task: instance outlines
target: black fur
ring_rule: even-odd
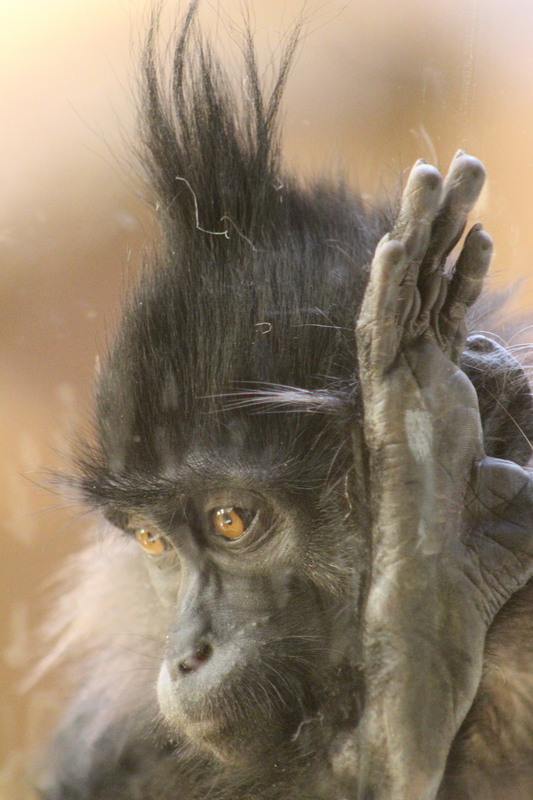
[[[231,93],[225,76],[198,32],[192,31],[194,12],[192,8],[176,48],[171,98],[165,98],[158,71],[153,31],[145,57],[145,112],[143,132],[163,230],[162,248],[127,304],[124,319],[98,392],[97,417],[103,459],[97,454],[96,471],[104,464],[121,464],[127,474],[147,472],[152,477],[166,457],[178,465],[192,446],[220,441],[229,420],[249,418],[248,407],[334,412],[351,406],[356,385],[353,320],[366,278],[366,266],[385,224],[384,215],[369,212],[343,188],[319,183],[305,188],[285,173],[279,161],[276,111],[297,38],[292,41],[284,57],[277,82],[268,98],[261,93],[252,42],[246,42],[246,94],[238,99]],[[278,440],[273,429],[302,425],[301,418],[253,413],[254,449],[262,453]],[[299,441],[293,433],[290,446],[308,450],[311,440]],[[305,423],[313,440],[323,419]],[[286,442],[281,453],[272,453],[272,459],[287,464]],[[89,496],[98,493],[98,482],[86,484]],[[329,467],[329,456],[325,451],[320,460]],[[151,399],[147,415],[147,390]]]

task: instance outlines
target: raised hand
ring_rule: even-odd
[[[492,251],[491,241],[478,224],[470,230],[451,276],[445,272],[445,260],[463,232],[467,216],[482,188],[485,173],[480,161],[459,151],[444,182],[435,168],[418,161],[409,177],[396,226],[377,247],[357,327],[357,339],[364,410],[364,440],[369,456],[372,521],[372,568],[364,619],[365,708],[360,729],[360,797],[375,800],[434,800],[440,785],[450,747],[479,686],[486,630],[501,607],[533,574],[533,493],[529,473],[512,463],[486,457],[476,392],[457,364],[466,339],[466,313],[480,293]]]

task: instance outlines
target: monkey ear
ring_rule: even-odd
[[[532,455],[533,429],[533,400],[530,387],[523,367],[505,348],[493,340],[479,334],[475,334],[468,337],[461,359],[461,367],[468,376],[477,392],[483,429],[485,450],[488,456],[511,460],[521,465],[527,464]]]

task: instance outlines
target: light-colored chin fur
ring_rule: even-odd
[[[181,716],[179,708],[173,688],[171,679],[166,662],[167,661],[163,661],[159,673],[157,684],[157,697],[161,713],[166,721],[171,725]]]
[[[161,714],[168,726],[176,732],[185,733],[190,740],[211,749],[210,740],[217,732],[220,726],[215,719],[192,721],[187,714],[180,703],[173,685],[166,662],[164,660],[160,669],[156,687],[157,691],[157,698]],[[218,756],[218,750],[214,751]]]

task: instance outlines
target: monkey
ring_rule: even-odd
[[[56,639],[44,667],[71,660],[75,686],[37,772],[41,800],[448,800],[529,798],[533,792],[533,484],[527,467],[533,430],[532,397],[524,369],[498,341],[471,328],[492,251],[491,239],[478,223],[471,228],[452,267],[447,266],[486,178],[482,162],[459,150],[446,177],[421,159],[411,170],[398,210],[369,205],[344,185],[320,178],[306,184],[283,169],[280,152],[279,106],[299,36],[293,32],[270,91],[261,85],[251,33],[244,33],[245,80],[239,97],[198,26],[193,1],[177,35],[169,81],[157,57],[157,19],[151,24],[144,56],[143,116],[139,132],[161,230],[158,246],[125,301],[122,318],[96,383],[93,434],[79,441],[68,484],[100,519],[99,534],[68,566],[68,580],[52,628]]]

